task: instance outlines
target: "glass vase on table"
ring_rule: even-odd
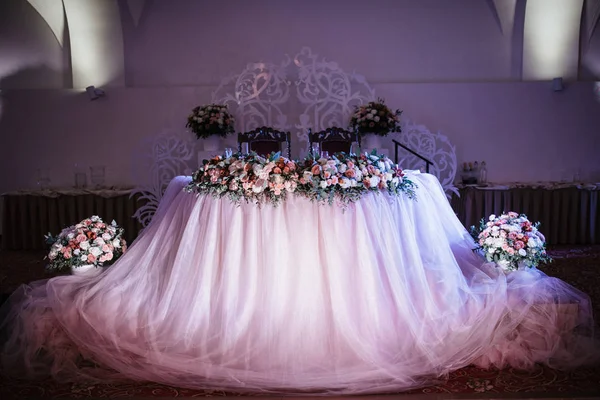
[[[95,189],[99,189],[104,186],[105,182],[105,166],[94,166],[90,167],[90,180]]]
[[[39,189],[40,190],[48,190],[50,187],[51,180],[49,176],[49,170],[44,168],[40,168],[36,170],[36,182]]]

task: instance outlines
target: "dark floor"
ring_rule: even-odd
[[[498,371],[480,370],[472,366],[453,372],[446,383],[397,395],[369,396],[364,399],[416,399],[420,400],[467,399],[600,399],[600,367],[558,372],[542,366],[533,371],[502,370]],[[51,381],[39,382],[19,382],[0,380],[0,396],[2,400],[10,398],[111,398],[115,397],[140,398],[171,397],[217,397],[230,396],[234,394],[216,391],[201,391],[176,388],[154,383],[134,383],[127,385],[92,385],[60,384]],[[589,295],[592,301],[597,322],[600,318],[600,245],[588,246],[570,246],[550,247],[549,252],[554,259],[553,263],[539,267],[546,273],[566,281]],[[13,251],[0,251],[0,301],[4,301],[19,285],[33,281],[53,277],[44,270],[44,252]],[[282,398],[278,396],[269,399]]]

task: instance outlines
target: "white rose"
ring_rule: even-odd
[[[524,256],[528,255],[527,254],[526,250],[522,248],[523,249],[519,249],[518,251],[519,255]]]
[[[87,262],[87,255],[83,254],[82,256],[81,254],[80,260],[85,262],[86,260]]]
[[[80,249],[75,249],[73,252],[74,255],[80,255],[81,251]]]
[[[102,250],[98,247],[91,247],[89,252],[95,256],[97,257],[101,255],[102,254]]]
[[[120,240],[116,239],[112,241],[112,244],[114,248],[119,248],[121,247]]]
[[[375,122],[379,122],[380,118],[380,117],[376,115],[373,119],[374,119]]]
[[[323,180],[323,181],[320,182],[320,187],[324,189],[325,188],[327,187],[327,182]]]
[[[489,216],[489,221],[494,221],[496,217],[493,213],[492,215]]]
[[[90,244],[89,241],[84,241],[79,244],[80,249],[84,250],[84,251],[89,249],[90,248]]]
[[[380,181],[380,178],[377,176],[373,176],[371,177],[370,178],[370,187],[377,187]]]

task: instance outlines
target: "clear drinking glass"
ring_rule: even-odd
[[[242,154],[247,155],[249,154],[249,144],[248,142],[244,142],[241,144],[242,150]]]
[[[79,189],[83,189],[86,188],[87,184],[87,175],[85,169],[79,164],[75,164],[74,167],[74,180],[75,188]]]
[[[232,157],[233,151],[233,149],[229,147],[226,147],[225,150],[225,157],[227,158]]]
[[[329,158],[329,152],[327,151],[322,151],[321,153],[321,157],[324,158]]]
[[[90,179],[92,184],[97,188],[99,188],[103,186],[105,182],[105,166],[91,166],[90,169]]]
[[[320,143],[316,142],[313,142],[312,145],[311,152],[314,157],[317,158],[320,156]]]
[[[43,168],[41,168],[36,170],[37,180],[37,184],[40,190],[45,190],[49,188],[51,180],[50,179],[48,170]]]

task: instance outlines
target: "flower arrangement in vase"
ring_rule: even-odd
[[[188,117],[186,127],[191,129],[198,139],[214,139],[223,138],[230,134],[235,132],[235,119],[228,109],[228,105],[216,104],[210,104],[202,106],[196,106]],[[216,150],[213,145],[209,150]]]
[[[47,269],[52,270],[59,270],[70,269],[74,275],[94,275],[100,273],[103,267],[113,263],[127,250],[127,244],[123,237],[124,229],[118,226],[114,220],[111,224],[106,224],[99,216],[93,216],[83,220],[77,224],[63,229],[58,236],[45,235],[46,242],[51,248],[46,258],[50,260]]]
[[[513,271],[523,267],[528,268],[535,267],[541,263],[547,263],[552,261],[546,252],[544,235],[538,230],[539,222],[531,224],[526,215],[510,211],[499,216],[493,214],[489,216],[488,221],[481,219],[479,228],[471,227],[471,234],[477,244],[475,251],[481,251],[488,262],[493,262],[505,272]]]
[[[362,137],[367,137],[371,136],[380,137],[385,137],[391,132],[401,132],[400,120],[401,110],[392,111],[385,103],[384,99],[380,98],[376,101],[372,101],[364,105],[356,106],[353,114],[352,114],[349,128],[358,134]]]

